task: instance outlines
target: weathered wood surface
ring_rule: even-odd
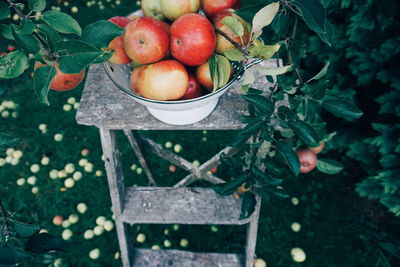
[[[232,88],[220,98],[219,103],[216,108],[209,117],[195,124],[182,126],[175,126],[162,123],[150,115],[144,106],[136,102],[129,96],[123,92],[110,80],[105,71],[102,64],[91,65],[88,75],[78,111],[76,117],[77,123],[85,125],[93,125],[100,128],[119,129],[146,130],[197,130],[218,129],[222,130],[231,129],[242,129],[245,125],[240,120],[240,115],[247,113],[247,103],[239,96],[242,91],[240,88],[240,83],[236,82]],[[265,88],[266,84],[266,78],[259,74],[256,74],[256,82],[251,86],[255,88]]]
[[[200,253],[177,250],[162,250],[140,249],[134,249],[133,253],[134,261],[132,266],[137,267],[243,267],[243,255],[223,253]]]
[[[257,203],[255,207],[255,209],[252,215],[252,219],[248,225],[247,226],[246,250],[246,263],[245,267],[253,267],[253,264],[256,246],[257,238],[258,225],[260,212],[261,202],[261,198],[260,196],[256,196]]]
[[[125,190],[124,183],[124,179],[120,157],[120,152],[118,148],[116,137],[116,132],[104,129],[100,129],[100,135],[103,153],[105,158],[105,165],[113,210],[115,217],[116,227],[121,254],[122,263],[124,267],[128,267],[131,266],[130,257],[131,247],[129,226],[121,220],[121,215],[124,208],[124,196]]]
[[[247,223],[251,220],[252,216],[244,220],[239,220],[241,209],[242,199],[235,200],[232,196],[221,196],[217,194],[210,188],[191,188],[153,187],[131,187],[126,190],[126,195],[124,209],[121,217],[124,222],[131,223],[174,224],[172,223],[185,224],[235,224],[239,225]]]

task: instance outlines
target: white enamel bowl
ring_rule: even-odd
[[[245,67],[241,64],[237,63],[233,63],[234,71],[233,77],[224,87],[220,88],[214,92],[194,99],[187,100],[161,101],[147,99],[131,91],[129,83],[130,83],[130,78],[131,68],[129,64],[114,64],[107,61],[104,65],[106,72],[115,85],[130,97],[131,97],[137,102],[145,106],[149,113],[162,122],[173,125],[186,125],[198,122],[210,115],[218,103],[219,98],[227,91],[236,80],[240,79],[243,74]],[[142,15],[141,11],[137,11],[131,14],[139,16]],[[251,65],[258,63],[260,61],[253,61]]]

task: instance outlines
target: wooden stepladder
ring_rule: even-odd
[[[226,181],[212,175],[209,171],[219,163],[219,156],[223,153],[227,155],[232,155],[239,151],[231,147],[227,147],[198,167],[168,150],[151,140],[141,136],[135,131],[140,130],[225,130],[240,129],[245,126],[240,120],[240,115],[245,113],[247,109],[246,103],[242,100],[237,92],[238,85],[222,96],[216,109],[209,117],[198,123],[185,126],[174,126],[165,124],[152,117],[143,106],[135,102],[117,88],[108,77],[104,70],[102,65],[93,65],[89,71],[85,87],[76,117],[78,124],[95,126],[99,128],[107,175],[120,247],[123,266],[148,267],[156,266],[199,267],[224,266],[228,267],[243,266],[249,267],[253,265],[261,200],[258,196],[255,210],[251,216],[244,220],[239,220],[241,209],[242,199],[235,199],[231,196],[221,196],[217,194],[210,188],[198,188],[186,187],[199,179],[213,183],[221,183]],[[132,248],[133,239],[129,232],[129,224],[192,224],[196,225],[205,224],[240,225],[247,224],[247,239],[243,255],[224,253],[202,253],[174,250],[159,250]],[[147,147],[158,156],[186,170],[191,173],[174,186],[168,187],[131,187],[125,188],[120,156],[116,136],[117,131],[123,131],[127,137],[149,179],[151,184],[156,185],[149,167],[143,157],[140,144]]]

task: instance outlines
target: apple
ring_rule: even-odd
[[[316,154],[320,153],[324,148],[325,144],[325,142],[321,142],[318,146],[314,147],[310,147],[309,150],[310,150]]]
[[[242,46],[246,45],[249,41],[250,37],[249,26],[247,22],[235,14],[233,9],[227,9],[219,12],[214,16],[213,23],[214,27],[222,31],[234,41],[238,43],[238,44]],[[238,19],[239,23],[244,27],[244,33],[242,37],[236,36],[229,27],[225,25],[222,21],[226,16],[231,16]],[[221,52],[225,50],[235,48],[233,44],[220,34],[217,33],[216,38],[216,51]]]
[[[240,0],[202,0],[201,3],[202,8],[204,12],[209,19],[213,19],[213,18],[217,13],[221,11],[229,8],[238,9],[240,5]]]
[[[144,66],[137,66],[139,67],[135,67],[131,73],[130,78],[130,84],[131,90],[135,93],[136,93],[138,81],[138,75],[141,69],[143,69]]]
[[[199,14],[192,13],[190,14],[185,14],[174,21],[170,28],[170,48],[172,56],[184,64],[190,66],[197,66],[206,62],[213,53],[216,45],[216,38],[213,26],[207,18]]]
[[[141,3],[141,8],[145,16],[151,17],[161,21],[161,20],[165,20],[166,18],[163,13],[161,9],[161,0],[142,0]]]
[[[126,27],[122,39],[127,56],[137,63],[142,64],[147,64],[156,62],[164,58],[167,54],[169,46],[169,36],[165,26],[159,21],[150,17],[141,17],[131,21]]]
[[[196,68],[195,73],[196,78],[199,83],[204,87],[210,91],[214,90],[213,89],[213,83],[211,78],[211,74],[208,61],[207,61]]]
[[[173,100],[180,99],[185,93],[187,89],[189,79],[188,74],[184,66],[176,60],[162,60],[162,61],[141,67],[137,74],[137,92],[145,98],[164,101],[167,100]]]
[[[58,215],[57,215],[55,216],[54,216],[52,220],[53,224],[59,226],[60,224],[61,226],[64,220],[62,216]]]
[[[114,50],[114,52],[110,59],[108,60],[112,63],[119,64],[126,64],[130,62],[131,62],[131,60],[127,55],[124,48],[123,43],[122,36],[118,36],[111,41],[108,46],[105,50]],[[116,16],[111,18],[108,20],[122,28],[125,28],[129,22],[131,22],[132,21],[128,18],[119,16]]]
[[[200,7],[200,0],[160,0],[162,13],[169,19],[173,21],[185,14],[198,12],[198,11]]]
[[[195,77],[192,73],[189,73],[188,87],[184,95],[184,96],[180,99],[185,100],[191,99],[199,97],[203,94],[203,90],[201,86],[198,82]]]
[[[316,166],[317,162],[317,158],[316,154],[312,151],[308,149],[301,149],[296,152],[296,153],[300,162],[300,172],[303,173],[307,173],[314,169]]]
[[[86,70],[84,68],[80,73],[76,74],[67,74],[62,72],[59,68],[59,64],[57,62],[55,65],[56,73],[50,85],[50,89],[57,91],[66,91],[71,90],[77,86],[84,80]],[[40,67],[40,66],[44,66],[47,64],[43,64],[39,62],[35,62],[35,64],[34,68],[36,69]]]

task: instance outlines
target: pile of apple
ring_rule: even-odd
[[[109,44],[108,49],[113,49],[114,53],[109,61],[116,64],[126,64],[130,63],[133,68],[130,77],[130,87],[133,92],[149,99],[158,100],[182,100],[195,98],[224,86],[232,78],[233,68],[229,61],[223,54],[223,50],[235,48],[233,44],[220,34],[215,32],[215,28],[217,28],[239,44],[247,43],[249,39],[248,24],[232,12],[240,6],[240,0],[141,0],[141,6],[144,16],[120,17],[111,18],[110,21],[125,29],[124,34],[116,38]],[[245,26],[246,32],[241,38],[237,36],[221,21],[227,16],[232,16],[238,19]],[[218,66],[218,79],[212,78],[208,59],[213,56]],[[198,13],[201,8],[206,16]]]

